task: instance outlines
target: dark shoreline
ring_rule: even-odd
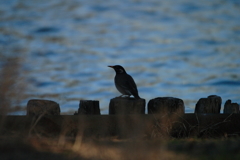
[[[198,114],[188,113],[183,115],[171,114],[173,115],[165,114],[127,115],[70,115],[38,116],[0,116],[0,121],[2,133],[0,134],[8,135],[17,133],[22,135],[39,134],[48,137],[57,137],[64,134],[64,136],[73,138],[80,133],[86,138],[91,137],[100,138],[109,137],[128,138],[137,137],[141,139],[147,139],[163,137],[186,138],[192,137],[203,138],[235,137],[240,136],[240,114]]]

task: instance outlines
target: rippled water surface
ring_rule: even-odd
[[[63,114],[71,114],[78,109],[79,99],[100,100],[101,114],[107,114],[110,99],[120,95],[114,85],[113,80],[115,73],[108,65],[120,64],[125,67],[128,73],[133,76],[137,84],[140,96],[148,101],[152,98],[166,96],[178,97],[184,100],[186,113],[193,112],[195,105],[199,98],[214,94],[221,96],[224,104],[227,99],[240,103],[240,16],[240,1],[228,0],[202,0],[198,1],[184,0],[152,0],[148,1],[140,0],[96,0],[92,1],[76,0],[69,1],[61,0],[9,0],[0,2],[0,54],[2,66],[10,58],[20,58],[21,65],[19,69],[21,79],[27,85],[23,92],[27,97],[19,103],[25,107],[28,100],[34,98],[50,99],[59,103]],[[25,114],[25,112],[19,112],[16,114]]]

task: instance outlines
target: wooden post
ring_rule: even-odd
[[[172,113],[183,114],[185,109],[184,103],[182,99],[171,97],[159,97],[157,98],[151,99],[148,104],[148,114],[157,114]]]
[[[140,99],[124,97],[117,97],[110,100],[109,109],[109,114],[144,114],[145,112],[145,99],[140,98]]]
[[[78,112],[78,113],[74,115],[100,115],[99,101],[93,100],[80,100]]]
[[[60,109],[59,104],[53,101],[49,100],[32,99],[28,101],[27,106],[27,115],[33,116],[48,115],[60,115]]]
[[[239,113],[239,106],[240,108],[239,104],[235,103],[231,103],[231,100],[228,100],[225,102],[224,109],[223,113],[225,114],[238,113]]]
[[[215,95],[211,95],[211,96],[206,97],[208,98],[203,98],[199,99],[199,100],[196,105],[195,109],[195,113],[220,113],[221,106],[222,100],[220,96]]]

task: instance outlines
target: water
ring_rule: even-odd
[[[224,104],[227,99],[240,103],[240,77],[239,73],[240,61],[240,1],[228,0],[209,0],[193,1],[187,0],[173,1],[153,0],[149,1],[139,0],[125,0],[119,1],[101,0],[89,1],[75,0],[71,1],[57,0],[24,0],[11,0],[5,1],[1,0],[0,5],[0,46],[2,61],[9,57],[18,57],[21,61],[20,73],[22,79],[27,85],[23,93],[27,97],[20,102],[25,107],[28,100],[34,98],[50,99],[59,103],[63,114],[72,114],[77,110],[80,99],[99,100],[102,114],[107,114],[110,99],[120,95],[114,85],[113,80],[115,72],[106,66],[118,64],[124,66],[128,73],[133,76],[137,84],[140,96],[148,101],[153,98],[165,96],[170,96],[184,99],[186,113],[193,113],[196,102],[201,98],[213,94],[221,96]],[[13,114],[25,114],[24,110]]]

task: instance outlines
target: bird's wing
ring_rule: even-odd
[[[131,93],[136,94],[134,93],[138,93],[137,87],[135,82],[133,78],[129,75],[128,74],[129,79],[126,83],[127,88],[129,89]]]

